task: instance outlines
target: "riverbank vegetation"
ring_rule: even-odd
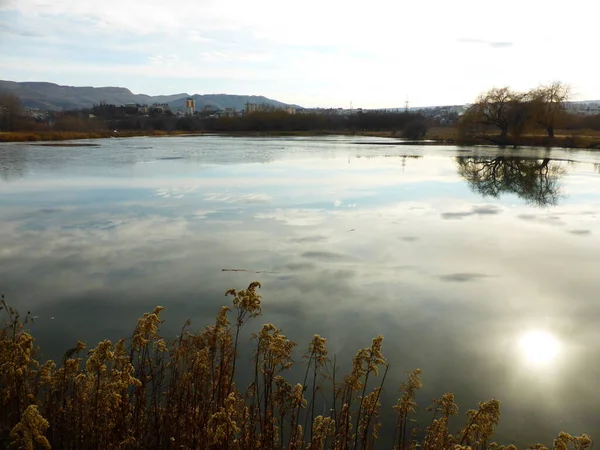
[[[578,111],[569,107],[571,94],[568,86],[560,81],[540,86],[525,92],[515,91],[509,87],[493,88],[479,96],[461,112],[459,107],[442,107],[417,110],[315,110],[311,111],[263,110],[245,113],[226,111],[218,114],[211,110],[197,112],[193,115],[179,115],[167,110],[140,111],[137,107],[101,104],[87,110],[51,112],[42,117],[27,115],[18,98],[9,94],[0,94],[0,142],[17,141],[42,141],[101,138],[116,136],[124,137],[145,135],[150,136],[213,133],[241,136],[308,136],[332,134],[396,137],[431,145],[471,145],[532,146],[600,149],[600,114],[588,111]]]
[[[580,148],[600,148],[600,115],[572,114],[567,107],[571,96],[570,87],[562,82],[555,82],[539,86],[526,92],[516,91],[509,87],[493,88],[482,94],[466,110],[457,125],[459,141],[471,140],[500,145],[525,146],[558,146]]]
[[[155,136],[181,135],[183,132],[166,132],[158,130],[146,132],[132,131],[123,131],[119,132],[104,130],[94,132],[60,131],[28,131],[6,132],[0,132],[0,142],[26,142],[49,141],[59,141],[85,139],[95,139],[115,137]]]
[[[148,135],[182,133],[216,133],[253,135],[270,134],[348,134],[382,132],[412,139],[419,139],[425,136],[429,123],[421,113],[382,111],[362,111],[355,114],[340,114],[338,110],[325,110],[319,113],[315,112],[290,113],[284,110],[257,111],[241,114],[217,115],[213,112],[200,112],[191,116],[176,115],[170,111],[153,111],[141,113],[135,108],[101,104],[88,110],[53,112],[40,118],[26,116],[19,104],[18,98],[0,94],[0,111],[7,111],[0,122],[0,141],[19,140],[19,141],[44,139],[76,138],[83,135],[89,138],[106,137],[116,134],[123,135]]]
[[[369,346],[358,351],[351,362],[351,370],[344,376],[340,375],[335,356],[329,355],[326,339],[315,334],[300,361],[293,360],[298,346],[273,324],[266,324],[252,337],[254,348],[251,363],[239,356],[244,326],[262,314],[262,304],[258,282],[252,282],[247,289],[226,291],[232,306],[222,306],[213,324],[195,332],[187,321],[176,338],[168,341],[159,334],[164,309],[159,306],[139,319],[131,337],[114,343],[106,339],[89,351],[83,342],[77,342],[58,363],[51,361],[41,363],[36,360],[36,344],[28,329],[31,319],[29,312],[23,319],[2,297],[1,306],[7,320],[0,334],[0,447],[24,449],[304,449],[373,449],[383,440],[396,449],[462,450],[473,449],[517,449],[513,445],[499,446],[492,439],[500,418],[500,402],[494,399],[479,403],[478,408],[460,415],[452,392],[433,400],[430,410],[434,416],[426,424],[415,424],[416,393],[422,386],[422,372],[417,369],[409,373],[396,404],[381,406],[383,389],[398,389],[385,385],[389,364],[383,354],[383,336],[376,336]],[[592,442],[588,435],[576,436],[560,433],[551,446],[557,450],[591,448]],[[384,428],[381,417],[392,412],[396,418],[392,427]],[[237,382],[241,372],[252,374],[247,386]],[[300,379],[292,381],[297,365],[302,367]],[[529,448],[546,449],[542,444]]]

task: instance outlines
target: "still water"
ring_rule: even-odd
[[[257,323],[273,322],[298,344],[298,360],[314,332],[328,338],[329,352],[346,361],[380,332],[385,336],[384,353],[391,365],[383,403],[388,409],[406,372],[418,367],[424,370],[424,387],[418,398],[423,407],[446,391],[454,391],[462,414],[482,400],[500,398],[502,417],[497,437],[505,443],[529,444],[540,441],[547,444],[561,430],[576,434],[586,432],[600,440],[600,326],[599,279],[600,253],[600,153],[554,150],[402,146],[385,139],[340,137],[247,139],[208,136],[202,137],[117,139],[89,141],[96,146],[58,147],[24,144],[0,144],[0,288],[12,304],[39,317],[31,328],[45,357],[57,358],[79,338],[89,343],[130,335],[138,316],[159,304],[165,306],[163,332],[173,336],[187,318],[200,327],[213,319],[229,287],[242,288],[255,279],[262,282],[264,314]]]

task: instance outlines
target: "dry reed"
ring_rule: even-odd
[[[192,332],[187,321],[177,338],[168,342],[159,335],[163,307],[158,307],[140,318],[130,339],[113,343],[105,339],[86,353],[86,344],[79,342],[66,352],[59,366],[52,361],[39,365],[34,340],[27,330],[31,315],[21,318],[2,296],[0,308],[7,314],[0,334],[0,447],[24,449],[294,449],[369,449],[375,447],[381,432],[380,401],[388,366],[382,352],[383,336],[377,336],[369,347],[359,350],[353,359],[351,373],[341,378],[336,375],[336,364],[328,359],[327,340],[315,334],[308,347],[303,383],[290,384],[285,377],[294,363],[292,354],[296,345],[272,324],[266,324],[253,337],[252,381],[244,389],[236,385],[238,346],[242,326],[262,313],[258,282],[253,282],[244,290],[228,290],[236,322],[230,323],[231,308],[225,306],[219,311],[215,323],[197,332]],[[417,369],[410,373],[394,409],[397,415],[395,428],[384,432],[395,435],[392,448],[433,450],[516,449],[499,445],[491,440],[500,417],[499,401],[493,399],[466,413],[466,421],[455,436],[450,433],[449,420],[459,412],[452,393],[446,393],[429,408],[434,414],[430,425],[419,431],[413,425],[417,406],[414,396],[422,386],[421,371]],[[555,450],[591,448],[592,440],[586,435],[576,436],[560,433],[552,445]],[[328,414],[317,414],[318,396],[330,395],[331,408]],[[530,448],[547,449],[541,444]]]

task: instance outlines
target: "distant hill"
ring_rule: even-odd
[[[89,108],[96,104],[103,102],[110,104],[121,105],[133,103],[145,104],[160,103],[167,103],[173,109],[184,109],[185,101],[191,95],[184,93],[168,95],[152,96],[141,94],[134,94],[128,89],[120,87],[80,87],[66,86],[45,82],[17,82],[0,80],[0,92],[9,92],[19,97],[24,107],[48,110],[60,110]],[[219,109],[232,108],[239,110],[244,109],[246,102],[271,105],[275,107],[298,106],[291,105],[261,96],[256,96],[221,94],[214,94],[200,95],[196,94],[191,96],[196,100],[196,109],[200,110],[207,104]]]

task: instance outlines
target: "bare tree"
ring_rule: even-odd
[[[514,138],[515,142],[531,128],[534,122],[535,110],[533,104],[527,94],[522,94],[519,100],[514,99],[506,114],[509,125],[509,129],[510,135]]]
[[[517,133],[524,128],[523,102],[527,99],[525,94],[511,90],[508,86],[502,88],[494,88],[480,95],[472,105],[468,108],[463,117],[463,124],[474,126],[481,125],[485,127],[494,127],[500,130],[500,138],[503,142],[507,140],[509,132],[513,127]]]
[[[0,130],[9,131],[15,131],[17,128],[22,115],[22,111],[20,99],[16,95],[9,93],[0,93]]]
[[[571,98],[571,89],[569,85],[559,81],[555,81],[547,85],[542,85],[531,91],[528,95],[533,106],[534,111],[535,122],[544,127],[550,138],[554,138],[556,125],[565,114],[565,103]]]

